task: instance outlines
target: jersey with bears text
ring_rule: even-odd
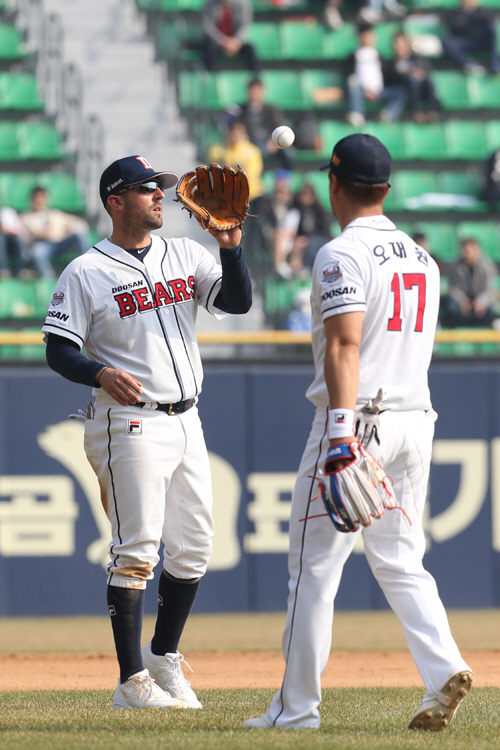
[[[197,309],[200,304],[217,318],[224,317],[224,313],[214,307],[214,301],[220,288],[222,272],[214,257],[202,246],[189,239],[165,239],[154,235],[151,247],[143,262],[106,239],[70,263],[61,275],[52,298],[42,332],[62,335],[83,347],[87,358],[127,372],[142,384],[142,400],[169,403],[194,398],[201,391],[202,367],[195,331]],[[112,398],[101,389],[93,389],[98,401],[114,403]]]
[[[312,337],[316,376],[306,395],[318,407],[328,406],[328,393],[324,378],[325,335],[323,322],[328,316],[357,311],[364,312],[360,353],[360,377],[356,409],[360,408],[382,388],[388,394],[383,407],[398,410],[418,410],[431,408],[427,374],[432,354],[440,297],[439,269],[428,253],[384,216],[356,218],[344,230],[341,235],[321,248],[316,257],[313,272],[312,297]]]

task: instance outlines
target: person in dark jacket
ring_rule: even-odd
[[[469,53],[484,52],[488,54],[489,60],[489,67],[492,73],[500,73],[500,61],[496,53],[496,33],[493,15],[488,9],[479,7],[479,0],[461,0],[460,7],[449,12],[446,20],[451,34],[443,38],[442,42],[445,51],[453,61],[467,73],[484,73],[484,67],[474,58]]]
[[[437,99],[428,64],[412,52],[410,40],[403,32],[398,32],[393,39],[394,58],[383,63],[383,77],[385,86],[391,86],[404,85],[407,90],[409,107],[416,122],[423,123],[439,119],[439,103]]]
[[[497,205],[500,201],[500,149],[497,149],[486,162],[485,173],[484,200],[488,203],[490,211],[494,212],[497,208]]]
[[[447,307],[450,327],[462,326],[467,327],[489,327],[495,317],[494,307],[495,293],[494,283],[496,276],[496,269],[492,261],[483,255],[477,241],[472,238],[466,238],[461,241],[461,254],[459,260],[452,265],[448,274],[449,280]]]
[[[271,141],[271,135],[275,128],[284,124],[282,112],[275,106],[265,102],[265,90],[263,82],[257,78],[253,78],[248,85],[248,98],[246,103],[242,106],[238,119],[245,125],[250,141],[257,146],[261,151],[265,167],[274,156],[284,168],[291,169],[293,165],[293,149],[280,149]]]

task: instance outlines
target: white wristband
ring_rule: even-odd
[[[337,409],[328,409],[328,424],[327,435],[329,440],[338,438],[347,437],[354,435],[355,410],[337,408]]]

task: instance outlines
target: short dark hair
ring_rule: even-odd
[[[389,184],[387,181],[383,183],[369,184],[357,182],[341,176],[335,175],[345,194],[355,203],[362,206],[369,206],[379,204],[384,200],[387,188]],[[334,174],[331,170],[330,175]]]
[[[264,85],[262,80],[260,78],[254,77],[248,82],[247,87],[248,89],[254,86],[258,85],[262,87]]]
[[[36,193],[42,192],[45,193],[48,193],[47,189],[41,185],[36,185],[32,190],[30,195],[31,195],[32,198]]]
[[[358,24],[358,26],[357,30],[359,35],[366,32],[375,30],[373,24],[363,21]]]
[[[427,236],[422,232],[418,231],[413,233],[413,240],[417,243],[421,243],[423,240],[424,242],[427,240]]]

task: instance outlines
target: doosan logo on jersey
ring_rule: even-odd
[[[61,312],[62,311],[55,311],[49,310],[47,314],[47,317],[54,318],[58,319],[64,322],[68,320],[69,318],[69,314]]]
[[[134,282],[130,282],[126,284],[112,288],[112,294],[114,294],[122,291],[125,290],[134,288],[144,286],[144,280],[142,279],[138,279],[140,280]]]
[[[356,287],[345,287],[340,287],[329,291],[324,293],[321,298],[323,302],[327,300],[327,299],[331,299],[335,297],[347,294],[356,294]]]

